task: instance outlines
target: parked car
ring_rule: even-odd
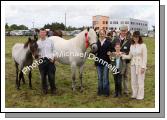
[[[24,36],[32,36],[33,35],[33,31],[29,30],[24,30],[22,31]]]
[[[148,37],[148,34],[146,33],[142,36],[147,37]]]
[[[13,36],[22,36],[23,34],[24,33],[20,30],[14,30],[10,32],[10,35]]]
[[[10,32],[8,31],[6,31],[5,34],[6,36],[10,36]]]

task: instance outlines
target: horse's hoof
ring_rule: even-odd
[[[75,93],[76,89],[74,88],[72,88],[73,93]]]
[[[21,90],[18,86],[17,89],[17,90]]]
[[[83,92],[83,88],[81,88],[80,90],[81,94]]]

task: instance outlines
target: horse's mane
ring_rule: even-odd
[[[29,43],[29,41],[28,41],[24,44],[24,48],[27,48]]]

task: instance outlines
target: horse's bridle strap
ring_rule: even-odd
[[[89,46],[89,42],[88,37],[88,33],[89,32],[85,33],[85,44],[86,42],[85,47],[88,48]]]

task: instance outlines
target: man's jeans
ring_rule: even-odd
[[[110,92],[109,79],[109,68],[105,66],[99,65],[97,66],[98,78],[98,95],[103,95],[101,94],[108,96],[109,96]]]

